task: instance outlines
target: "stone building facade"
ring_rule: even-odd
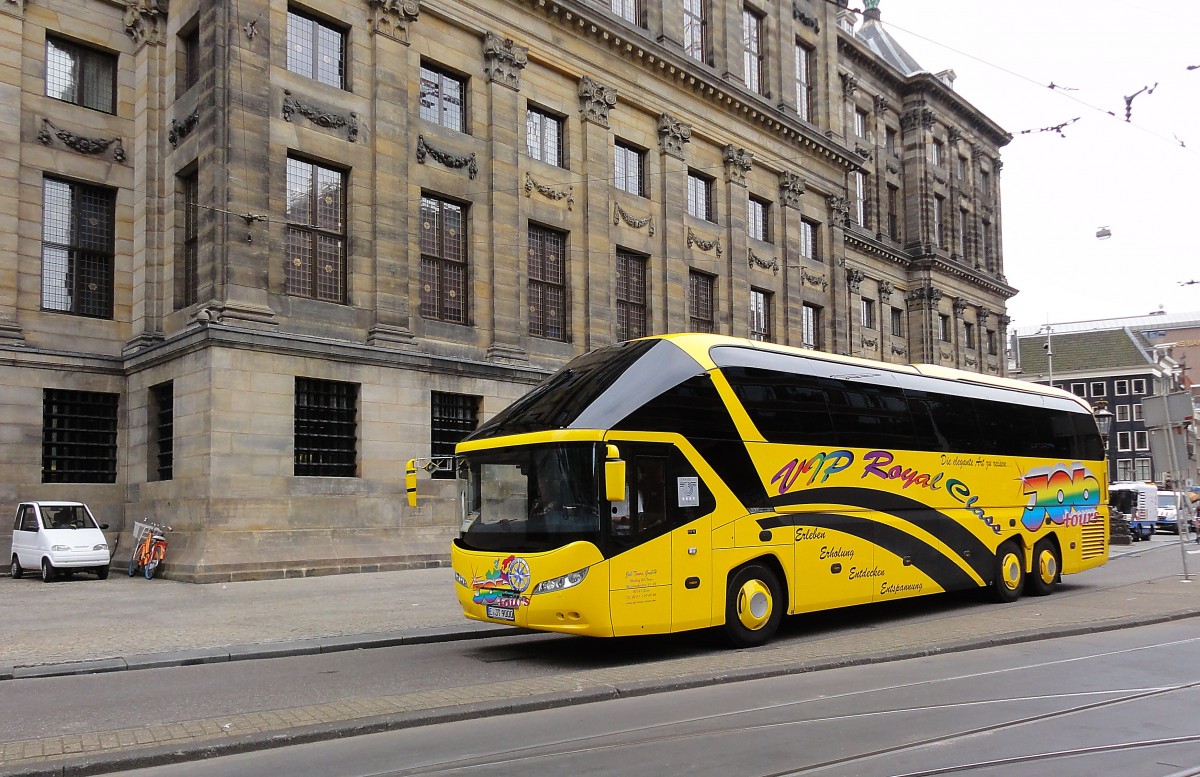
[[[1002,375],[1007,286],[1000,242],[999,150],[1011,137],[954,91],[952,74],[923,71],[886,33],[875,1],[861,18],[826,0],[164,0],[0,0],[0,218],[1,506],[32,498],[82,499],[125,540],[135,520],[159,519],[174,526],[166,575],[195,582],[438,564],[457,528],[452,481],[434,478],[421,486],[430,498],[413,511],[404,503],[403,460],[440,452],[572,356],[631,336],[700,329],[896,362],[925,362]]]

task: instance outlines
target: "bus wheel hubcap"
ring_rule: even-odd
[[[1019,584],[1021,575],[1020,562],[1015,554],[1009,553],[1004,558],[1004,583],[1008,589],[1015,590]]]
[[[768,587],[759,580],[750,580],[745,583],[739,592],[737,605],[739,620],[745,627],[751,630],[756,630],[765,625],[770,618],[773,607],[771,593]]]
[[[1046,551],[1041,554],[1039,561],[1039,570],[1042,581],[1048,584],[1053,583],[1057,575],[1057,564],[1053,553]]]

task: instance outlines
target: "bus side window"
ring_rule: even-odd
[[[668,520],[666,504],[666,459],[642,457],[636,461],[636,477],[635,482],[637,495],[635,525],[635,534],[652,534]]]

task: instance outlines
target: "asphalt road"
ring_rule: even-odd
[[[1195,712],[1200,702],[1200,623],[1192,619],[1168,624],[718,686],[364,736],[132,772],[131,777],[192,777],[278,775],[335,777],[401,775],[665,775],[771,777],[858,775],[865,777],[913,777],[936,774],[1025,776],[1115,774],[1125,777],[1177,777],[1200,774],[1200,737]]]
[[[517,635],[507,631],[503,637],[427,645],[419,645],[110,673],[8,680],[0,688],[6,698],[21,699],[21,715],[5,716],[4,741],[33,739],[51,732],[71,734],[212,718],[377,697],[465,688],[496,681],[536,683],[540,678],[594,670],[608,671],[615,680],[630,682],[639,678],[639,666],[667,661],[700,663],[727,650],[718,635],[708,632],[614,640],[599,640],[552,634]],[[759,651],[770,651],[825,638],[878,632],[894,625],[926,624],[931,635],[954,629],[953,622],[969,613],[984,613],[996,606],[968,594],[925,597],[895,603],[858,607],[786,619],[775,642]],[[1121,558],[1101,568],[1067,578],[1053,597],[1059,601],[1102,587],[1121,587],[1137,581],[1161,578],[1176,560],[1167,547]],[[1026,596],[1011,607],[1034,623],[1044,600]]]

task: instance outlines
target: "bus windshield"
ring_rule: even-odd
[[[580,540],[599,542],[601,508],[598,473],[601,460],[599,446],[594,443],[541,445],[460,455],[459,474],[462,514],[460,544],[469,549],[532,552],[550,550]]]

